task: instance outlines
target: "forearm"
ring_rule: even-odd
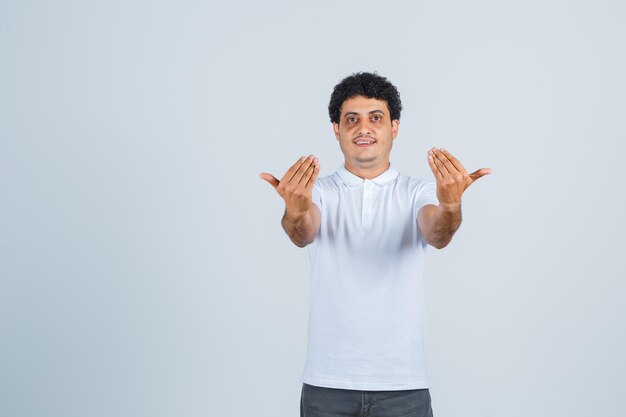
[[[315,238],[318,228],[315,219],[314,207],[313,207],[303,214],[294,214],[286,210],[281,222],[283,228],[293,243],[299,247],[304,247],[311,243]]]
[[[425,237],[427,242],[431,245],[439,249],[440,249],[448,245],[452,238],[452,237],[461,224],[462,218],[461,203],[457,205],[449,206],[439,205],[432,216],[429,223],[428,231]]]

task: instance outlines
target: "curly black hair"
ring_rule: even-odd
[[[329,108],[329,115],[332,123],[339,123],[340,117],[341,107],[344,101],[355,96],[364,96],[368,98],[374,98],[386,101],[390,114],[391,120],[399,120],[402,107],[399,93],[396,87],[384,77],[380,76],[376,72],[372,73],[366,72],[357,72],[343,79],[340,83],[335,86],[330,99]]]

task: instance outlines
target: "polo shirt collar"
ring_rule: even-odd
[[[343,182],[347,185],[351,186],[355,186],[362,185],[365,180],[359,177],[347,170],[343,163],[337,171],[337,173]],[[384,185],[389,183],[393,181],[398,177],[399,171],[394,167],[390,164],[389,168],[378,176],[370,180],[378,185]]]

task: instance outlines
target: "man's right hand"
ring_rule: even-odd
[[[280,181],[269,173],[261,173],[260,177],[272,185],[284,200],[286,205],[285,212],[281,224],[292,242],[299,247],[304,247],[314,241],[320,227],[320,210],[312,201],[312,189],[320,171],[317,158],[311,155],[307,158],[302,157],[287,171]]]
[[[289,169],[280,180],[268,173],[261,173],[259,176],[273,186],[285,202],[286,208],[286,216],[293,218],[298,218],[305,214],[310,210],[312,203],[312,189],[315,182],[320,171],[318,160],[313,154],[308,157],[302,157],[293,165]]]

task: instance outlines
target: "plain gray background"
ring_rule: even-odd
[[[626,94],[626,6],[620,1],[296,2],[157,2],[1,1],[0,10],[0,416],[246,416],[291,417],[298,415],[308,312],[308,260],[306,252],[292,245],[279,226],[283,203],[273,189],[256,175],[264,170],[280,177],[300,155],[317,154],[324,176],[333,173],[343,161],[326,112],[332,86],[354,71],[377,71],[397,85],[405,106],[391,160],[405,175],[432,178],[425,156],[431,146],[447,147],[470,171],[487,166],[494,171],[470,187],[464,196],[464,222],[449,248],[429,251],[427,268],[428,360],[434,413],[438,417],[595,416],[614,417],[626,415],[624,216],[624,157]]]

